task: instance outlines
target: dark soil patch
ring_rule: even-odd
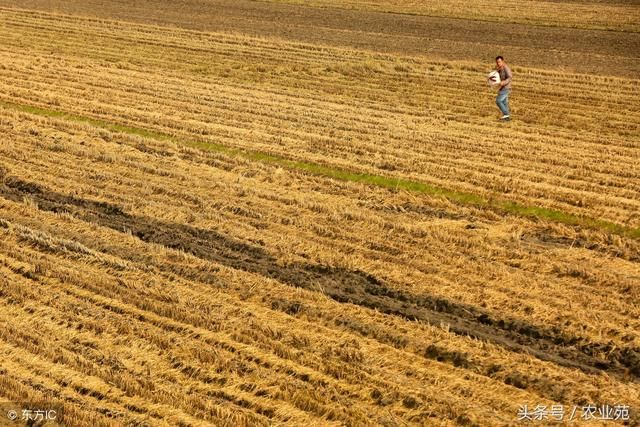
[[[121,232],[129,232],[144,241],[184,251],[202,259],[240,270],[262,275],[292,286],[322,292],[338,302],[351,303],[408,319],[425,321],[434,324],[447,324],[451,332],[492,342],[513,351],[527,353],[544,360],[590,372],[606,371],[612,374],[628,373],[637,378],[640,373],[640,358],[638,349],[608,349],[586,341],[582,338],[565,336],[559,328],[541,328],[520,320],[505,318],[495,319],[478,307],[458,303],[430,295],[418,295],[391,288],[380,279],[363,271],[301,262],[280,266],[275,258],[262,248],[233,238],[213,230],[200,229],[189,225],[172,223],[153,218],[128,214],[119,207],[110,203],[94,201],[49,191],[36,184],[13,177],[5,177],[0,189],[0,195],[8,199],[20,202],[27,196],[34,200],[40,209],[53,212],[67,212],[82,220]],[[461,367],[469,367],[471,363],[464,354],[445,350],[431,345],[424,353],[425,357],[446,361]],[[295,315],[305,309],[298,302],[274,301],[274,308]]]

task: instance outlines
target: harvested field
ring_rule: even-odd
[[[411,15],[376,11],[384,2],[367,3],[358,2],[360,10],[352,10],[341,7],[318,8],[278,2],[261,2],[249,0],[180,0],[180,7],[168,7],[164,0],[140,0],[124,3],[95,0],[55,2],[48,0],[0,0],[0,7],[20,7],[59,13],[90,16],[100,19],[118,20],[183,28],[190,30],[224,32],[259,37],[275,38],[324,46],[328,45],[387,53],[425,56],[429,59],[452,61],[469,60],[478,63],[491,64],[497,49],[514,64],[525,67],[548,68],[559,71],[637,78],[640,74],[640,34],[638,30],[638,6],[631,1],[605,2],[600,4],[631,8],[631,12],[623,14],[619,19],[634,23],[630,31],[596,30],[592,28],[571,28],[562,23],[568,19],[565,15],[558,26],[544,26],[508,21],[461,19],[457,17],[463,8],[448,9],[446,16]],[[545,2],[522,0],[530,6],[513,10],[520,17],[527,16],[532,4],[549,4]],[[554,19],[556,9],[547,7],[546,18]],[[571,10],[578,2],[565,3]],[[445,5],[445,1],[427,3]],[[590,7],[601,7],[592,1]],[[578,16],[578,22],[588,22]]]
[[[91,7],[91,2],[65,2],[54,14],[45,1],[1,2],[0,42],[0,398],[16,402],[43,401],[62,409],[65,425],[514,425],[521,406],[627,405],[630,425],[640,424],[640,86],[632,75],[636,24],[602,13],[603,25],[620,29],[623,74],[617,75],[578,73],[597,64],[599,45],[594,43],[585,63],[567,62],[566,68],[537,68],[533,62],[514,66],[513,123],[496,123],[492,92],[483,83],[488,65],[471,54],[456,60],[377,47],[375,37],[363,50],[338,41],[281,36],[265,16],[261,37],[243,31],[258,19],[246,10],[300,10],[292,22],[338,12],[319,0],[314,7],[237,1],[237,21],[226,22],[229,28],[197,28],[200,6],[194,2],[144,18],[141,4],[130,8]],[[367,15],[410,20],[429,17],[383,14],[405,3],[343,2],[365,27]],[[522,18],[514,23],[537,32],[594,33],[601,23],[575,28],[535,27]],[[602,2],[587,7],[622,8],[638,13],[634,3]],[[407,13],[436,14],[429,10],[406,9]],[[469,50],[474,38],[460,42]]]

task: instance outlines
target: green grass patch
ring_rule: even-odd
[[[116,132],[130,134],[161,141],[169,141],[199,149],[271,164],[320,176],[396,190],[403,190],[435,196],[443,197],[460,204],[491,208],[509,214],[530,218],[543,219],[564,224],[602,230],[611,233],[640,240],[640,228],[632,228],[604,220],[577,215],[549,208],[520,204],[515,201],[495,199],[488,200],[477,194],[452,190],[415,181],[372,174],[356,172],[320,164],[294,160],[264,152],[243,150],[205,141],[184,140],[168,134],[136,127],[117,124],[101,120],[29,105],[0,101],[0,106],[23,112],[45,117],[53,117],[86,124]]]

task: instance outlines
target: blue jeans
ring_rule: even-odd
[[[498,107],[503,114],[504,115],[509,115],[510,113],[509,114],[508,98],[511,90],[509,89],[504,89],[504,88],[499,91],[497,96],[496,99],[496,103]]]

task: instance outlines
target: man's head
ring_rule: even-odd
[[[504,59],[502,56],[498,56],[494,59],[496,60],[497,69],[502,69],[504,65]]]

